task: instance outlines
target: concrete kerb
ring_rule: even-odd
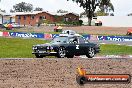
[[[123,59],[128,58],[132,58],[132,55],[105,55],[101,56],[96,56],[92,58],[97,58],[95,59],[100,58],[112,59],[113,57],[113,59],[116,58],[116,59],[121,58]],[[78,58],[88,58],[84,55],[80,56],[75,56]]]

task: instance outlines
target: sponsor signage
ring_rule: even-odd
[[[52,39],[52,34],[44,34],[44,39]]]
[[[131,81],[131,75],[127,74],[89,74],[85,71],[87,70],[83,68],[79,68],[78,67],[77,72],[76,80],[78,84],[82,85],[86,83],[130,83]]]
[[[9,36],[14,37],[29,38],[41,38],[48,39],[52,39],[60,35],[58,34],[50,34],[36,33],[29,33],[15,32],[0,32],[0,36],[8,37]],[[105,36],[91,35],[81,35],[87,40],[102,40],[117,41],[132,41],[132,36]]]
[[[0,32],[0,36],[3,36],[3,32]]]
[[[90,40],[98,40],[98,39],[97,35],[90,35]]]
[[[10,36],[9,35],[9,32],[3,32],[3,36],[6,37]]]
[[[58,34],[52,34],[52,38],[58,37],[60,35]]]
[[[130,81],[131,76],[128,74],[88,74],[85,76],[87,80],[87,82],[103,82],[107,83],[112,82],[117,82],[115,83],[119,82],[122,82],[129,83]]]
[[[10,32],[10,34],[9,32],[10,36],[15,37],[28,38],[44,38],[44,34],[38,33],[27,33],[15,32]]]
[[[90,35],[81,35],[87,40],[89,40],[90,39]]]
[[[97,36],[98,40],[104,40],[117,41],[132,41],[132,37],[130,36],[98,36],[98,38]]]

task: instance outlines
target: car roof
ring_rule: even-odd
[[[78,34],[59,34],[59,37],[80,37],[82,35]]]
[[[76,32],[72,30],[66,30],[62,31],[62,34],[76,34]]]

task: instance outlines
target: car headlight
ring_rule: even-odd
[[[34,50],[38,48],[35,46],[32,47],[33,51]]]
[[[47,46],[47,50],[52,50],[54,48],[51,46]]]
[[[47,50],[51,49],[49,48],[51,47],[47,46]]]

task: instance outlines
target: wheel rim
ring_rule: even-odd
[[[65,57],[66,53],[65,55],[65,49],[64,48],[60,48],[59,51],[59,55],[61,58]]]
[[[95,49],[91,48],[89,50],[89,54],[92,58],[94,55],[94,50]]]

